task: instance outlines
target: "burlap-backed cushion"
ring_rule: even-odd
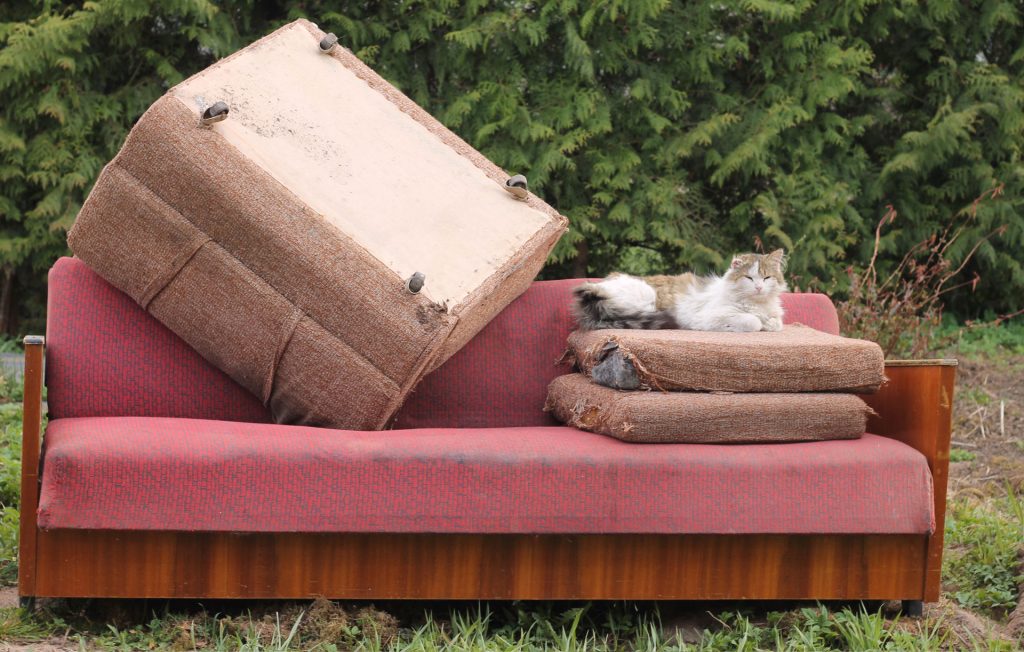
[[[118,156],[104,169],[68,237],[75,254],[113,285],[125,292],[199,352],[268,405],[277,421],[351,429],[383,428],[421,377],[453,354],[530,283],[566,226],[566,220],[533,194],[519,202],[502,187],[508,176],[341,47],[321,53],[322,32],[307,21],[294,22],[171,89],[136,124]],[[224,121],[202,125],[201,112],[218,100],[231,109]],[[426,275],[422,292],[411,293],[405,284],[416,271]]]
[[[569,374],[557,378],[551,383],[545,408],[560,421],[584,430],[608,435],[625,441],[649,443],[734,443],[807,441],[857,438],[863,434],[870,408],[856,395],[839,393],[723,393],[639,391],[617,390],[591,383],[583,374]]]
[[[868,393],[876,391],[884,380],[884,359],[880,347],[873,342],[839,337],[793,323],[776,332],[733,333],[678,330],[613,330],[575,331],[568,337],[569,353],[582,370],[601,384],[624,389],[642,388],[647,389],[741,392],[811,392],[850,391]]]

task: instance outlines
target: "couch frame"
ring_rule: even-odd
[[[38,597],[187,598],[511,599],[760,600],[904,600],[911,613],[939,595],[956,360],[890,361],[886,366],[888,381],[878,393],[864,398],[878,414],[870,419],[868,431],[905,442],[926,456],[934,482],[936,529],[932,535],[572,535],[232,533],[88,530],[40,530],[36,522],[39,488],[44,344],[42,336],[25,337],[25,376],[19,592],[23,599]]]

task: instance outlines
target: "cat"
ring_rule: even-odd
[[[699,277],[691,273],[642,277],[613,273],[601,281],[585,283],[574,289],[576,318],[582,330],[613,329],[686,329],[690,330],[746,332],[781,330],[783,313],[780,294],[788,289],[783,276],[786,261],[784,250],[779,249],[767,254],[744,253],[734,256],[727,272],[722,276]]]

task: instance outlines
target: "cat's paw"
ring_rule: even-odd
[[[783,324],[781,319],[777,317],[771,317],[763,320],[763,330],[765,331],[774,332],[781,331],[783,327]]]
[[[760,319],[752,314],[745,313],[733,315],[729,318],[727,322],[724,330],[736,332],[754,332],[762,330],[762,324]]]

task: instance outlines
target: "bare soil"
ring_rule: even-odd
[[[985,497],[1004,492],[1008,482],[1019,495],[1024,489],[1024,356],[1013,356],[994,361],[982,360],[962,360],[959,366],[954,405],[953,448],[973,453],[975,460],[951,463],[949,493],[951,499],[962,494]]]
[[[1006,356],[996,360],[978,359],[960,360],[954,401],[953,450],[967,451],[975,456],[972,460],[951,462],[948,500],[966,496],[981,499],[1003,494],[1009,485],[1019,496],[1024,496],[1024,356]],[[947,600],[931,606],[927,614],[935,616],[941,615],[954,640],[962,640],[965,631],[985,641],[989,637],[1017,641],[1024,639],[1024,584],[1017,593],[1022,597],[1004,624],[965,609]],[[1024,536],[1019,557],[1021,572],[1024,576]]]

